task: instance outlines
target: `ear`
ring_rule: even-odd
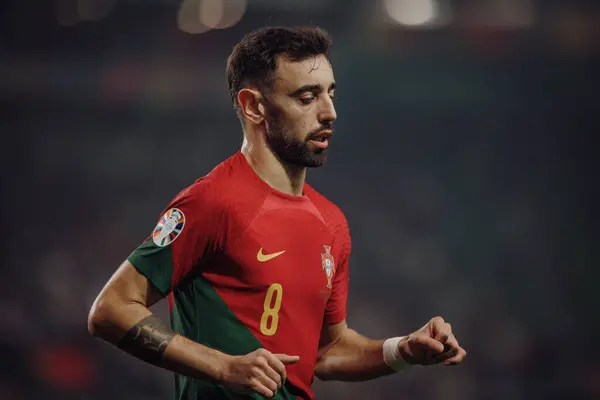
[[[261,93],[257,89],[251,88],[244,88],[239,91],[237,98],[243,115],[247,118],[253,123],[257,124],[261,123],[264,119],[265,115],[265,111],[264,107],[261,102],[262,98]]]

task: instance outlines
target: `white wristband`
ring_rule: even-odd
[[[400,353],[398,345],[401,340],[405,338],[405,336],[399,337],[390,338],[384,341],[383,346],[383,357],[384,361],[389,367],[395,371],[398,371],[406,368],[410,366],[403,358]]]

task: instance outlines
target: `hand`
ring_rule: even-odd
[[[452,332],[450,324],[445,322],[443,318],[439,317],[435,317],[421,328],[399,342],[398,346],[401,355],[407,363],[412,364],[428,365],[437,364],[442,362],[446,365],[456,365],[462,362],[467,354],[465,350],[459,346],[457,340]]]
[[[295,364],[299,360],[299,356],[292,356],[284,354],[274,354],[263,348],[243,356],[233,356],[228,361],[223,376],[223,383],[238,392],[245,394],[257,393],[268,398],[273,397],[277,391],[283,384],[287,378],[286,374],[285,365]]]

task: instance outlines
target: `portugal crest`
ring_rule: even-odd
[[[335,271],[335,267],[334,258],[331,254],[331,246],[323,245],[324,249],[325,249],[325,253],[321,253],[322,261],[322,268],[326,275],[328,281],[327,288],[332,289],[332,281]]]
[[[185,217],[182,211],[176,208],[172,208],[163,215],[153,232],[152,238],[155,244],[160,247],[164,247],[172,243],[177,238],[184,228],[185,222]]]

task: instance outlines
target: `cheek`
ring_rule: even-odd
[[[312,126],[309,119],[307,118],[302,118],[299,122],[298,127],[299,133],[302,137],[306,137],[309,133],[312,127]]]
[[[281,122],[287,132],[294,137],[301,139],[305,139],[314,126],[311,122],[311,116],[306,111],[291,105],[281,116]]]
[[[284,123],[288,133],[297,138],[303,139],[307,136],[310,130],[310,124],[307,118],[301,115],[295,116],[290,114]]]

